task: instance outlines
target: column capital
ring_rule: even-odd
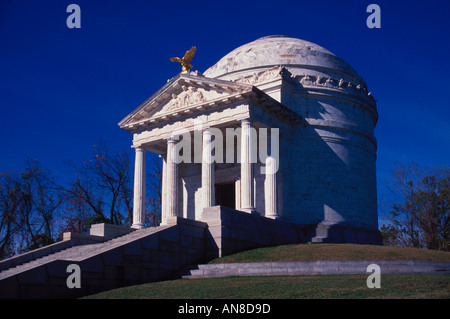
[[[134,148],[136,152],[141,151],[141,152],[146,150],[144,149],[143,145],[138,145],[140,146],[132,146],[132,148]]]
[[[253,122],[253,119],[249,118],[244,119],[240,120],[242,126],[247,125],[252,126]]]
[[[204,128],[203,127],[202,133],[203,135],[207,134],[211,135],[212,134],[211,129],[213,127],[209,126]]]
[[[167,143],[171,143],[172,144],[178,141],[174,136],[169,136],[167,137],[166,137],[163,139],[167,141]]]

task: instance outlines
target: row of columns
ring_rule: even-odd
[[[255,141],[254,140],[252,130],[252,122],[247,119],[241,121],[241,210],[251,213],[257,213],[254,204],[254,157],[255,153],[253,150]],[[163,157],[162,206],[162,224],[164,224],[169,217],[177,216],[178,212],[178,151],[176,145],[176,141],[172,138],[167,138],[167,149],[166,158]],[[209,127],[203,131],[202,148],[202,207],[210,207],[215,205],[214,158],[212,154],[212,133]],[[145,150],[141,147],[136,147],[134,193],[133,220],[133,228],[144,228],[145,206]],[[265,189],[266,217],[277,218],[277,191],[276,172],[275,168],[276,164],[274,158],[268,157],[266,161],[266,184]]]

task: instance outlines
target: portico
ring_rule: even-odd
[[[275,162],[280,159],[278,154],[261,154],[260,146],[267,153],[273,138],[266,138],[273,128],[277,130],[288,130],[289,122],[282,122],[287,117],[296,120],[301,120],[297,116],[266,94],[252,86],[234,82],[209,79],[191,72],[190,74],[179,74],[164,87],[121,122],[120,126],[134,133],[133,146],[135,153],[135,183],[134,187],[133,228],[144,228],[145,210],[145,152],[149,151],[160,155],[163,164],[162,175],[162,225],[171,217],[178,216],[202,221],[202,209],[217,205],[216,192],[222,204],[227,197],[234,199],[233,208],[252,214],[259,214],[273,219],[281,216],[278,200],[278,182]],[[272,170],[267,170],[267,164],[272,165]],[[281,132],[277,139],[284,138]],[[261,128],[266,135],[260,134]]]
[[[270,207],[270,218],[278,218],[276,201],[277,185],[275,172],[267,178],[271,178],[271,182],[264,183],[264,191],[256,193],[255,166],[262,166],[256,162],[254,149],[255,137],[251,130],[253,122],[249,119],[245,119],[237,123],[241,124],[240,156],[238,163],[224,163],[220,159],[217,164],[214,155],[214,135],[211,127],[203,129],[201,133],[202,138],[201,163],[185,163],[181,161],[179,154],[182,149],[177,147],[178,139],[171,137],[163,138],[160,142],[166,144],[166,152],[160,154],[163,162],[162,191],[162,224],[166,224],[167,218],[176,216],[185,217],[193,217],[188,214],[189,206],[201,204],[195,208],[194,220],[202,220],[201,214],[203,208],[216,206],[216,186],[226,183],[233,183],[234,189],[227,188],[227,192],[234,191],[235,199],[234,208],[253,214],[260,214],[256,209],[255,200],[256,196],[265,196],[265,201]],[[132,228],[142,228],[145,217],[145,158],[146,146],[135,147],[135,172],[133,224]],[[195,189],[195,180],[198,174],[189,176],[189,166],[200,166],[201,170],[200,175],[201,184],[197,196],[201,200],[195,200],[195,196],[188,197],[189,188]],[[219,167],[218,178],[219,184],[215,184],[216,167],[218,163]],[[183,173],[182,178],[179,172],[181,167]],[[194,135],[193,131],[185,134]],[[271,198],[266,197],[269,193]],[[148,150],[152,150],[151,145]]]

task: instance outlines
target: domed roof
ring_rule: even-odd
[[[364,83],[362,79],[350,65],[324,48],[311,42],[287,36],[279,35],[273,35],[261,38],[241,46],[232,51],[219,60],[217,63],[204,72],[204,75],[211,78],[218,78],[235,73],[248,71],[253,72],[254,69],[264,68],[276,66],[292,66],[293,68],[312,69],[317,71],[339,73],[345,77],[350,77]],[[292,68],[288,67],[289,71]]]

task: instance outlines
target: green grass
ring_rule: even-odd
[[[121,288],[86,297],[91,298],[135,299],[139,298],[150,299],[210,299],[225,298],[248,299],[261,298],[286,299],[309,298],[319,299],[324,298],[347,298],[351,299],[362,298],[450,298],[450,275],[400,274],[381,274],[381,289],[368,289],[366,283],[368,275],[331,275],[297,276],[237,277],[198,279],[182,279],[152,283]],[[210,263],[221,263],[279,261],[349,260],[415,260],[450,261],[450,252],[444,252],[410,248],[348,244],[323,244],[305,245],[301,244],[253,249],[211,261]]]
[[[236,277],[201,279],[183,279],[159,282],[121,288],[86,297],[90,299],[175,299],[294,299],[302,298],[326,299],[393,298],[406,298],[410,299],[423,298],[450,298],[450,275],[397,275],[387,274],[381,276],[381,288],[368,289],[366,283],[367,275],[332,275],[298,276],[246,277]]]
[[[238,253],[213,260],[208,263],[228,263],[251,262],[286,261],[306,261],[329,260],[411,260],[434,261],[450,261],[450,252],[437,251],[413,248],[384,246],[349,244],[297,244],[293,245],[285,245],[273,247],[259,248]]]

